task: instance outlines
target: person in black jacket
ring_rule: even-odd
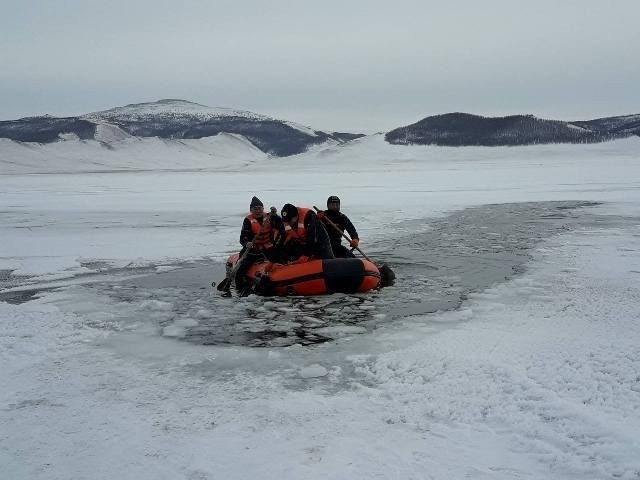
[[[339,197],[333,195],[327,198],[327,210],[318,213],[318,217],[325,225],[330,238],[332,249],[336,258],[355,257],[351,250],[341,244],[342,238],[342,233],[346,230],[351,238],[349,247],[354,248],[359,245],[359,238],[356,230],[349,218],[340,211],[340,201]],[[329,220],[339,228],[338,232],[327,220]]]
[[[300,262],[306,261],[311,257],[318,259],[330,259],[335,258],[331,246],[331,242],[328,234],[322,222],[318,221],[316,214],[310,209],[295,206],[291,204],[285,204],[281,211],[281,218],[285,225],[286,233],[286,237],[284,243],[284,249],[285,255]]]

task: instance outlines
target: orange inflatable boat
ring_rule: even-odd
[[[276,295],[280,296],[297,295],[305,296],[335,293],[346,293],[365,292],[379,287],[381,280],[380,270],[374,264],[366,259],[356,258],[337,258],[322,260],[311,260],[303,263],[285,264],[280,264],[261,261],[255,263],[246,271],[246,279],[254,288],[256,293],[262,295]],[[227,270],[229,273],[240,257],[236,254],[229,257],[227,261]]]

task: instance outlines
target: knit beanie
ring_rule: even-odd
[[[327,206],[331,203],[340,203],[340,201],[339,197],[332,195],[333,196],[329,196],[327,200]]]
[[[284,222],[285,221],[290,221],[290,220],[298,215],[298,209],[293,205],[288,203],[283,206],[283,207],[281,211],[281,216]]]

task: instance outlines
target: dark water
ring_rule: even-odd
[[[92,275],[92,282],[73,287],[74,295],[103,299],[112,306],[110,319],[102,321],[104,328],[126,329],[128,325],[142,321],[153,321],[163,334],[199,344],[229,344],[255,346],[285,346],[295,344],[307,345],[368,332],[381,323],[418,314],[456,309],[470,292],[480,291],[521,273],[532,249],[541,241],[561,232],[578,228],[619,225],[629,219],[592,214],[590,207],[595,203],[566,201],[486,205],[458,211],[444,218],[426,220],[417,227],[415,222],[395,224],[390,230],[401,233],[372,245],[367,253],[375,259],[390,266],[397,275],[396,285],[375,292],[351,295],[338,294],[319,297],[264,298],[253,296],[245,298],[223,298],[210,284],[225,277],[223,265],[216,262],[200,262],[176,265],[174,270],[158,273],[150,269],[128,269],[114,271],[102,266],[103,271]],[[0,292],[0,300],[18,303],[36,297],[42,289],[33,288],[17,292]],[[5,272],[5,281],[17,281]],[[110,277],[102,282],[96,274]],[[73,302],[67,302],[68,308],[73,309]]]
[[[398,239],[392,251],[382,251],[376,256],[402,272],[395,286],[388,310],[394,316],[403,316],[456,309],[470,292],[481,291],[498,282],[507,280],[524,271],[524,264],[529,261],[531,250],[543,240],[561,232],[594,225],[619,221],[618,219],[590,214],[588,207],[598,205],[592,202],[537,202],[526,203],[486,205],[461,210],[443,218],[429,221],[421,231],[409,233]]]

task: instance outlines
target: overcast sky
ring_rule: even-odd
[[[532,113],[542,117],[572,120],[640,112],[640,0],[535,0],[432,1],[264,0],[185,0],[181,2],[153,0],[68,0],[60,1],[0,0],[0,121],[38,114],[74,115],[121,105],[165,98],[180,98],[212,106],[240,108],[295,121],[323,130],[381,132],[434,114],[461,111],[486,115]]]

